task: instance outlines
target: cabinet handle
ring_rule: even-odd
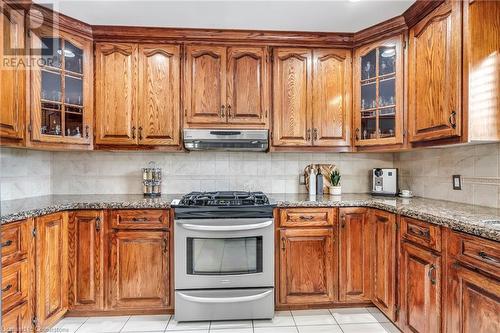
[[[222,105],[220,111],[220,117],[223,118],[225,117],[225,105]]]
[[[422,237],[428,239],[430,239],[430,232],[429,230],[423,231],[422,230],[409,227],[408,230],[409,233]]]
[[[89,138],[89,127],[87,124],[85,128],[86,130],[86,136],[85,134],[86,138]]]
[[[358,141],[359,141],[359,135],[360,129],[358,128],[356,128],[355,133],[355,140]]]
[[[2,249],[3,247],[7,247],[11,245],[12,244],[12,240],[7,240],[6,242],[2,243],[1,244]]]
[[[452,111],[449,117],[449,122],[452,128],[455,129],[456,127],[456,112],[454,111]]]
[[[9,291],[12,287],[12,284],[8,284],[5,288],[2,289],[2,293]]]
[[[142,126],[138,128],[139,138],[139,140],[142,140],[143,139],[142,134]]]
[[[286,249],[286,241],[285,237],[283,237],[281,238],[282,244],[282,245],[281,249],[284,250]]]
[[[388,218],[381,216],[377,216],[377,220],[380,222],[384,222],[382,223],[388,222]]]
[[[231,112],[231,105],[228,105],[227,108],[227,113],[228,117],[234,118],[234,116]]]
[[[436,269],[434,265],[432,264],[430,267],[428,274],[428,276],[432,285],[435,285],[436,283],[436,281],[433,272],[434,274],[435,269]]]
[[[341,227],[344,228],[345,227],[345,223],[346,219],[344,214],[341,218]]]
[[[97,217],[96,220],[96,224],[95,228],[98,233],[101,229],[101,221],[100,217]]]
[[[132,221],[135,222],[145,222],[148,220],[145,218],[137,218],[136,217],[132,218]]]
[[[135,139],[136,137],[136,128],[134,125],[132,128],[132,138]]]
[[[168,247],[168,243],[166,238],[164,238],[163,241],[163,253],[167,253]]]
[[[307,141],[311,141],[311,129],[307,129],[306,134],[306,139]]]
[[[482,251],[478,252],[478,255],[483,259],[490,261],[494,263],[500,263],[500,261],[497,259],[488,255],[488,254]]]
[[[317,141],[318,137],[318,129],[316,128],[314,128],[313,133],[313,141]]]
[[[301,215],[299,218],[302,220],[311,220],[315,217],[311,216],[305,216]]]

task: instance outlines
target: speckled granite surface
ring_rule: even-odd
[[[339,197],[327,196],[317,197],[312,201],[307,194],[271,194],[269,199],[280,207],[368,207],[380,209],[440,225],[493,240],[500,241],[500,209],[491,208],[438,200],[419,198],[408,199],[376,197],[366,194],[346,194]],[[36,197],[27,199],[4,201],[0,202],[0,223],[2,224],[30,217],[34,217],[64,210],[87,209],[150,209],[169,208],[172,200],[180,198],[180,195],[167,195],[154,199],[146,199],[139,195],[60,195]]]

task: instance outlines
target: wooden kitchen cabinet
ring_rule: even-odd
[[[114,310],[161,310],[166,309],[171,305],[170,290],[170,239],[168,231],[141,231],[137,230],[131,231],[114,230],[111,234],[110,242],[109,277],[109,307]]]
[[[447,0],[409,30],[408,69],[408,110],[409,116],[408,123],[409,141],[414,142],[419,142],[460,136],[462,125],[461,91],[462,59],[462,23],[462,1]]]
[[[284,305],[308,305],[334,302],[337,298],[337,282],[336,278],[337,274],[336,265],[337,259],[334,247],[334,232],[332,228],[311,228],[284,229],[279,231],[279,304]]]
[[[269,83],[267,47],[231,47],[207,45],[187,45],[186,50],[186,70],[184,88],[185,123],[187,127],[202,127],[206,126],[219,127],[266,127],[268,122],[269,106]]]
[[[24,29],[25,16],[22,11],[14,10],[2,3],[2,11],[0,14],[0,33],[2,40],[0,47],[0,53],[3,57],[0,66],[0,88],[2,93],[0,95],[0,137],[3,143],[7,140],[15,144],[21,143],[24,138],[24,130],[26,102],[26,69],[21,60],[24,55],[25,47],[25,27]],[[4,47],[10,46],[10,50]]]
[[[273,105],[274,109],[273,134],[273,146],[291,146],[300,147],[321,146],[326,147],[349,146],[350,142],[351,105],[351,58],[350,51],[333,49],[323,49],[275,48],[273,52]]]
[[[1,324],[2,332],[9,333],[15,333],[32,332],[31,317],[30,318],[29,304],[26,302],[21,305],[7,312],[2,314],[2,319]]]
[[[343,302],[369,302],[372,298],[372,261],[371,257],[372,239],[372,230],[367,208],[340,208],[339,213],[340,218],[339,247],[339,300]]]
[[[400,275],[399,281],[400,305],[399,327],[405,332],[433,333],[437,332],[441,332],[441,322],[442,318],[441,305],[441,277],[442,273],[441,264],[441,256],[431,251],[412,244],[404,240],[401,244],[401,253],[399,273]]]
[[[368,146],[377,146],[403,144],[404,110],[404,54],[403,50],[404,38],[402,34],[391,38],[369,44],[356,49],[354,53],[353,77],[354,83],[353,98],[354,120],[354,144],[359,147]]]
[[[394,214],[379,210],[370,210],[370,218],[372,223],[373,237],[372,257],[373,263],[373,289],[372,302],[389,318],[395,322],[396,296],[396,267],[397,259],[396,254],[397,234],[396,217]]]
[[[69,262],[69,296],[69,309],[72,311],[99,311],[104,309],[104,242],[105,226],[103,212],[101,211],[86,210],[70,212],[69,217],[68,235],[69,243],[69,252],[68,256]]]
[[[36,325],[37,329],[42,330],[51,326],[64,316],[68,308],[68,233],[67,212],[62,212],[39,217],[35,219],[36,233],[36,255],[35,266],[36,284],[35,307]]]

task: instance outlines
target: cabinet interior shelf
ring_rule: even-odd
[[[392,79],[395,78],[396,74],[395,72],[391,72],[393,73],[389,73],[364,79],[361,80],[361,85],[363,86],[367,85],[374,84],[377,79],[382,80]]]
[[[392,105],[386,105],[373,108],[365,109],[361,109],[361,112],[365,112],[376,111],[378,109],[394,108],[396,105],[394,104],[390,104]]]
[[[48,72],[53,74],[57,74],[59,75],[63,72],[62,68],[45,65],[43,65],[40,67],[42,71]],[[65,69],[64,72],[64,76],[67,77],[73,77],[71,78],[82,80],[83,78],[83,74],[81,73],[70,71]]]

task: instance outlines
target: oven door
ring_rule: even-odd
[[[176,220],[174,236],[175,256],[175,290],[217,288],[266,287],[274,287],[274,239],[273,222],[272,218],[248,218],[246,219],[196,219]]]

